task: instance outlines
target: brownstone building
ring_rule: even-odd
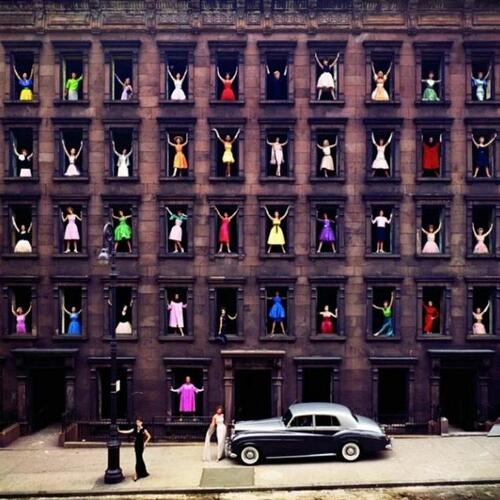
[[[104,425],[109,417],[109,340],[117,327],[120,388],[118,402],[120,419],[131,419],[136,411],[155,424],[156,437],[181,434],[186,427],[196,428],[218,403],[224,405],[228,419],[276,416],[295,400],[341,402],[382,422],[424,430],[430,420],[445,416],[457,427],[474,430],[500,415],[500,196],[500,148],[496,133],[500,131],[500,8],[494,0],[151,0],[39,0],[0,3],[1,144],[1,219],[0,380],[2,421],[20,421],[28,432],[60,418],[80,422],[80,438]],[[116,280],[98,260],[105,222],[130,227],[131,237],[117,243]],[[197,421],[179,420],[177,388],[188,374],[204,392],[197,395]],[[279,214],[285,243],[268,246],[268,235],[278,231],[266,212]],[[217,212],[234,216],[229,223],[230,251],[219,245],[222,222]],[[73,209],[79,239],[67,237],[68,207]],[[335,243],[321,237],[324,213],[335,231]],[[268,317],[277,295],[285,310],[285,319]],[[331,72],[335,87],[317,90],[324,70]],[[373,74],[380,70],[384,95],[379,101]],[[174,145],[177,137],[189,168],[183,169]],[[221,308],[229,314],[222,320],[228,343],[219,336]],[[232,100],[221,99],[226,88],[235,94]],[[280,154],[270,145],[277,139],[283,145]],[[67,85],[72,73],[82,81]],[[377,228],[380,210],[387,220]]]

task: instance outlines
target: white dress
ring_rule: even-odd
[[[271,157],[270,164],[279,166],[284,163],[284,156],[282,146],[283,145],[279,144],[273,143],[271,147]]]
[[[186,95],[182,88],[183,82],[182,80],[174,80],[174,85],[175,87],[171,95],[171,100],[186,100]]]
[[[324,146],[326,147],[322,147],[323,155],[322,160],[321,158],[320,170],[324,170],[333,171],[335,170],[333,158],[331,154],[331,151],[332,147],[330,146]]]
[[[440,250],[438,245],[436,244],[435,239],[435,233],[428,233],[427,236],[427,240],[422,250],[422,253],[430,253],[434,254],[436,253],[440,253]]]
[[[129,169],[130,161],[129,159],[130,153],[126,154],[118,154],[117,167],[118,167],[117,172],[117,177],[129,177]]]
[[[31,168],[23,166],[22,166],[19,173],[19,177],[32,177]],[[28,160],[27,156],[23,154],[20,154],[16,157],[18,157],[19,161],[23,163],[24,165],[28,164]]]
[[[488,254],[489,250],[487,246],[484,242],[485,240],[485,236],[483,235],[477,235],[476,238],[477,243],[476,244],[473,251],[474,254]]]
[[[206,434],[203,455],[203,461],[212,461],[210,441],[212,436],[216,429],[217,445],[217,460],[224,458],[225,454],[225,445],[227,430],[226,426],[224,422],[224,414],[215,415],[215,429],[211,422]]]
[[[18,240],[14,248],[14,253],[32,253],[32,247],[30,242],[28,238],[28,233],[25,231],[20,231],[19,234]]]
[[[483,314],[473,312],[473,316],[475,320],[473,324],[473,334],[485,334],[487,333],[485,327],[485,326],[482,321],[483,321]]]
[[[69,164],[66,171],[64,175],[67,176],[78,176],[81,174],[80,173],[77,168],[75,163],[76,161],[76,156],[74,155],[70,155],[68,156]]]
[[[323,71],[320,75],[317,82],[317,89],[333,89],[335,86],[334,80],[331,72],[327,71]]]
[[[390,168],[385,156],[385,150],[387,146],[388,145],[384,145],[382,146],[378,145],[376,146],[377,150],[377,155],[372,164],[372,169],[377,170],[389,170]]]
[[[183,233],[182,230],[182,222],[184,222],[180,219],[176,219],[174,224],[171,229],[169,235],[169,240],[174,241],[181,242]]]

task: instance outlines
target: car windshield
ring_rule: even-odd
[[[283,417],[282,417],[284,425],[287,426],[290,421],[292,418],[292,414],[290,410],[288,409],[285,413]]]

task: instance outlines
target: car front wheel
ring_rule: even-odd
[[[347,442],[342,445],[340,452],[341,457],[344,461],[351,462],[357,461],[361,454],[361,450],[358,444],[354,442]]]
[[[251,445],[246,445],[248,446],[244,446],[240,452],[240,461],[245,465],[251,466],[257,464],[261,458],[259,450],[255,446]]]

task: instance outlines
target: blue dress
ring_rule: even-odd
[[[70,335],[81,335],[81,328],[79,320],[79,313],[72,313],[68,316],[70,316],[70,321],[67,334]]]
[[[485,147],[480,147],[476,149],[475,164],[475,166],[481,168],[485,168],[489,167],[489,148]]]
[[[332,226],[332,221],[328,219],[325,219],[321,221],[323,225],[319,238],[320,242],[334,242],[335,240],[335,235]]]
[[[282,305],[282,300],[280,296],[276,296],[272,298],[273,304],[270,310],[269,314],[269,318],[273,320],[274,321],[280,321],[284,319],[286,315],[284,307]]]

